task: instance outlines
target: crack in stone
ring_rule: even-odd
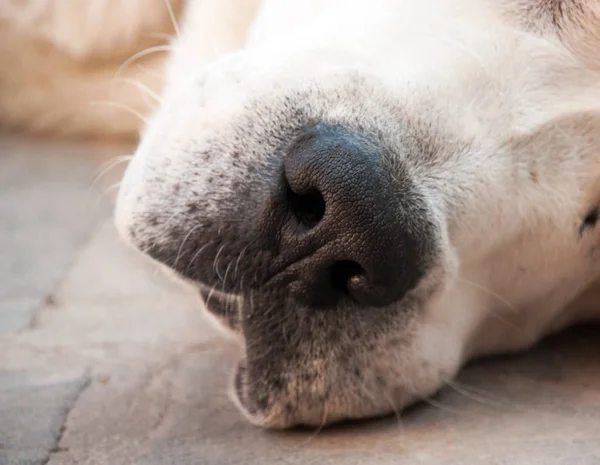
[[[147,386],[170,371],[172,375],[176,373],[180,368],[184,357],[191,354],[217,349],[220,346],[214,341],[208,341],[198,344],[194,344],[184,347],[167,358],[166,362],[160,364],[153,369],[142,385]],[[166,404],[157,415],[157,419],[149,429],[145,436],[143,445],[138,453],[141,458],[147,451],[147,447],[158,437],[161,429],[167,420],[174,405],[172,394],[175,387],[174,377],[170,376],[166,385],[164,393],[166,400]]]
[[[171,376],[168,381],[165,391],[166,404],[162,410],[158,413],[158,417],[147,433],[146,441],[152,440],[160,430],[173,406],[173,400],[171,397],[174,387],[174,383],[173,376]],[[160,370],[160,374],[158,373],[152,378],[157,378],[170,370],[172,375],[175,374],[181,365],[181,357],[177,357],[177,359],[169,363],[170,367],[164,367]]]
[[[45,311],[49,309],[56,309],[58,305],[56,298],[57,293],[68,279],[75,266],[92,242],[96,233],[98,232],[99,225],[104,221],[101,217],[93,218],[87,226],[87,230],[81,232],[79,239],[79,245],[70,258],[64,265],[62,273],[57,278],[48,291],[40,299],[32,315],[28,324],[16,332],[20,334],[37,329],[41,327],[41,320]]]
[[[72,401],[67,405],[63,414],[63,418],[56,438],[54,447],[49,449],[47,457],[40,462],[40,465],[46,465],[50,462],[52,455],[61,452],[68,450],[59,446],[67,429],[67,424],[70,416],[82,394],[91,384],[91,377],[87,373],[83,382],[73,397]]]

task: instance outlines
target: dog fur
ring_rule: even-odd
[[[115,217],[121,234],[136,247],[178,271],[202,260],[214,263],[218,281],[196,285],[227,302],[227,311],[213,311],[238,337],[246,353],[236,372],[234,399],[250,421],[270,428],[299,424],[318,425],[347,418],[360,418],[393,411],[434,392],[450,380],[466,361],[482,355],[526,349],[545,335],[571,324],[600,317],[597,300],[600,188],[600,5],[593,0],[359,0],[352,2],[337,0],[190,0],[186,5],[172,4],[173,16],[160,0],[135,0],[130,16],[119,10],[126,2],[94,0],[104,28],[84,27],[82,13],[58,0],[12,1],[2,10],[4,43],[15,43],[14,49],[3,48],[0,76],[0,118],[11,126],[77,135],[133,135],[139,128],[132,118],[111,116],[97,107],[82,109],[88,98],[117,101],[141,113],[149,111],[148,100],[133,92],[110,93],[115,69],[161,96],[142,132],[141,142],[123,180]],[[249,292],[238,282],[228,288],[218,269],[219,260],[249,273],[260,268],[259,259],[242,256],[248,246],[232,218],[243,218],[242,203],[265,196],[264,177],[285,142],[294,138],[300,128],[317,120],[357,129],[388,147],[385,169],[413,187],[435,236],[434,261],[421,281],[404,299],[387,307],[313,313],[291,305],[279,289]],[[143,48],[142,32],[171,30],[171,15],[178,21],[164,75],[155,81],[129,66],[119,68],[126,54]],[[144,55],[145,66],[162,69],[164,57]],[[197,236],[198,227],[210,236]]]

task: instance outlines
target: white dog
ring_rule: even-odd
[[[160,0],[134,0],[129,15],[114,12],[130,2],[104,0],[99,29],[88,28],[75,18],[81,11],[59,11],[60,0],[45,0],[69,28],[36,27],[37,32],[77,57],[106,54],[116,42],[179,15],[159,107],[143,130],[142,141],[125,175],[117,206],[117,227],[128,241],[199,288],[210,310],[239,337],[245,351],[233,381],[235,401],[251,422],[268,427],[317,424],[389,413],[437,390],[474,356],[525,349],[545,335],[572,323],[600,317],[594,285],[600,271],[600,209],[600,4],[593,0],[190,0],[185,6],[159,9]],[[51,96],[35,78],[7,84],[9,71],[2,71],[0,112],[10,124],[63,129],[78,134],[129,133],[135,129],[129,120],[110,127],[97,107],[77,118],[64,107],[68,103],[81,103],[92,85],[84,71],[50,69],[42,74],[53,83]],[[26,20],[12,19],[13,30],[32,28]],[[124,102],[141,112],[145,99]],[[60,110],[63,120],[49,117],[49,109]]]

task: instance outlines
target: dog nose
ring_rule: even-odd
[[[403,208],[402,183],[397,182],[384,167],[385,151],[377,143],[360,133],[342,126],[319,124],[303,133],[292,145],[284,156],[282,189],[285,193],[285,225],[280,229],[281,254],[296,254],[295,275],[289,288],[293,295],[304,303],[316,307],[328,307],[339,304],[342,299],[349,298],[363,305],[384,306],[394,302],[415,286],[423,274],[423,242]]]

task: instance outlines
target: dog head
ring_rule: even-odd
[[[553,306],[543,315],[551,315],[584,286],[590,269],[595,206],[593,160],[600,145],[597,133],[597,75],[564,44],[545,20],[524,13],[512,3],[431,0],[427,2],[324,2],[296,27],[275,4],[260,13],[245,49],[204,65],[188,59],[197,43],[177,42],[163,103],[148,126],[123,181],[117,207],[117,224],[124,238],[198,287],[210,311],[239,336],[245,350],[233,380],[235,400],[252,422],[270,427],[310,425],[388,413],[439,389],[469,356],[527,346],[552,319],[529,310],[534,305]],[[499,311],[504,319],[519,318],[520,331],[494,320]]]

